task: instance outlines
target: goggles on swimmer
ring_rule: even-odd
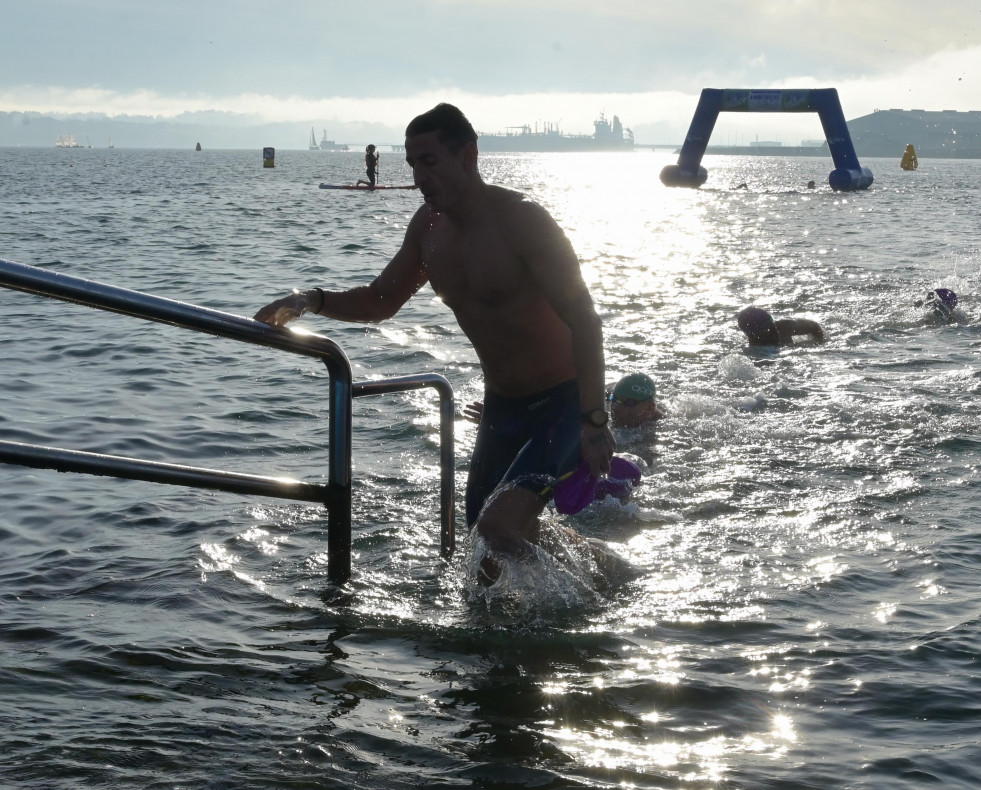
[[[631,408],[639,404],[651,401],[653,396],[651,396],[640,398],[621,398],[611,393],[608,400],[612,403],[618,403],[627,408]]]

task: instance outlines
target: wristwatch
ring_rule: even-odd
[[[596,427],[602,427],[608,424],[609,416],[605,409],[601,408],[597,408],[582,414],[582,421]]]

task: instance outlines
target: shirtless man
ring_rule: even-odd
[[[816,342],[824,342],[824,331],[818,323],[809,319],[780,319],[775,321],[767,311],[757,307],[746,307],[737,316],[738,326],[746,335],[751,346],[793,345],[795,336],[807,336]]]
[[[392,317],[427,281],[453,312],[480,359],[484,377],[484,407],[467,486],[467,520],[493,549],[521,554],[539,540],[538,518],[548,501],[554,480],[586,462],[597,477],[608,472],[615,444],[604,407],[604,360],[601,323],[581,275],[579,262],[570,242],[546,210],[515,192],[485,183],[478,172],[477,134],[456,106],[441,104],[413,120],[406,129],[406,160],[425,202],[411,219],[400,249],[371,284],[340,292],[312,288],[283,297],[260,309],[254,319],[280,326],[310,311],[336,320],[376,322]]]

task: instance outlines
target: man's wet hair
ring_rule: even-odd
[[[431,132],[437,132],[440,142],[455,153],[461,149],[469,142],[476,143],[478,136],[466,116],[456,106],[446,103],[441,103],[430,110],[414,118],[406,128],[405,134],[406,138]]]

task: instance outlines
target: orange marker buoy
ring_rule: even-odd
[[[901,168],[908,171],[917,169],[918,165],[917,156],[913,144],[908,144],[902,157],[901,162]]]

